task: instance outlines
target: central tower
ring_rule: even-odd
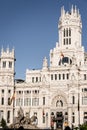
[[[59,31],[59,43],[62,49],[63,48],[70,48],[74,49],[80,47],[81,47],[81,40],[82,30],[82,26],[81,17],[79,13],[79,10],[76,9],[76,5],[74,9],[73,7],[73,5],[70,12],[65,12],[64,7],[61,8],[61,15],[59,21],[58,27]]]
[[[63,64],[64,66],[64,62],[66,62],[65,64],[67,65],[66,63],[70,64],[72,64],[73,56],[75,60],[76,58],[76,61],[75,61],[78,66],[80,65],[80,66],[84,64],[84,47],[82,45],[82,27],[81,16],[78,9],[77,8],[72,6],[70,12],[66,11],[68,12],[66,12],[63,6],[61,9],[61,15],[59,19],[58,27],[59,39],[59,44],[57,41],[56,46],[53,50],[50,50],[50,67],[52,68],[57,67]],[[62,58],[64,58],[62,62],[61,61]]]

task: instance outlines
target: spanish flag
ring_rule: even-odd
[[[14,91],[13,95],[9,100],[8,104],[11,105],[13,100],[15,100],[15,93]]]
[[[62,51],[60,55],[61,59],[64,58],[64,53],[63,55]]]

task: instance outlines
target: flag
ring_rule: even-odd
[[[61,51],[61,56],[60,54],[61,59],[64,58],[64,55]]]
[[[12,97],[9,99],[8,104],[11,105],[13,100],[15,100],[15,92],[14,92]]]

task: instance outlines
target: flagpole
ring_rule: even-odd
[[[15,70],[15,62],[16,60],[14,56],[14,80],[13,93],[13,122],[14,128],[13,126],[14,130],[15,130],[15,88],[16,90],[15,83],[15,73],[16,75]]]
[[[80,91],[79,78],[79,73],[80,69],[78,69],[78,126],[79,130],[80,130]]]
[[[14,95],[13,100],[13,120],[14,130],[15,130],[15,118],[14,120],[15,116],[15,78],[14,80],[14,86],[13,97]]]

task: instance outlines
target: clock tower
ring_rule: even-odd
[[[79,13],[79,10],[76,9],[76,5],[75,8],[73,8],[73,5],[70,12],[67,11],[66,13],[63,6],[61,9],[61,15],[59,21],[58,27],[59,31],[59,43],[62,49],[63,48],[70,48],[74,49],[80,47],[81,47],[81,40],[82,30],[82,26],[81,17]]]
[[[67,65],[72,64],[73,57],[73,55],[76,60],[75,64],[76,63],[79,67],[80,64],[80,66],[84,64],[84,47],[82,45],[82,25],[81,16],[78,9],[72,5],[70,12],[66,11],[65,10],[63,6],[61,9],[61,15],[59,19],[58,26],[58,32],[59,38],[59,42],[56,43],[56,47],[52,50],[50,50],[50,67],[52,68],[57,67],[61,65],[64,65],[64,62],[66,66]],[[60,63],[62,57],[63,61],[61,62]]]

